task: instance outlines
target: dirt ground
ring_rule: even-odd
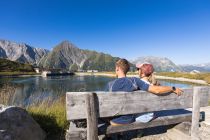
[[[151,136],[147,136],[140,138],[135,138],[131,140],[171,140],[166,136],[165,132],[164,134],[153,135]]]
[[[209,140],[210,138],[210,126],[203,123],[201,123],[201,125],[199,129],[199,136],[201,140]],[[152,135],[146,136],[139,138],[134,138],[131,140],[172,140],[168,137],[167,136],[167,132],[164,132],[166,133]]]

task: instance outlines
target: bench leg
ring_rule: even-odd
[[[194,140],[199,140],[199,127],[200,111],[200,95],[202,88],[203,87],[194,87],[193,94],[193,102],[192,115],[192,119],[191,134],[191,139]]]
[[[95,98],[96,99],[94,95],[94,93],[90,93],[92,94],[87,94],[85,98],[86,106],[87,122],[87,140],[98,140],[98,120],[97,115],[96,102]]]

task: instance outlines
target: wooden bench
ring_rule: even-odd
[[[183,114],[167,116],[162,116],[155,119],[150,122],[146,123],[136,122],[126,125],[120,126],[113,126],[109,125],[101,134],[109,134],[131,130],[141,129],[159,126],[165,125],[176,124],[187,121],[192,121],[191,133],[191,137],[196,137],[198,132],[199,124],[200,111],[200,107],[208,106],[208,104],[210,89],[209,87],[195,87],[191,88],[183,89],[184,93],[180,96],[178,96],[173,93],[165,95],[158,96],[147,92],[141,91],[137,91],[129,93],[127,92],[89,92],[67,92],[66,96],[66,100],[67,120],[72,121],[86,119],[87,121],[87,128],[76,128],[71,126],[67,132],[66,139],[72,140],[77,139],[98,140],[98,118],[103,118],[116,116],[121,115],[134,114],[146,112],[165,110],[181,109],[192,108],[192,113]]]

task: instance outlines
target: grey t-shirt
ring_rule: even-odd
[[[122,77],[124,78],[119,78],[113,81],[109,82],[106,90],[109,91],[121,91],[130,92],[138,90],[141,90],[148,91],[149,86],[150,85],[146,83],[140,79],[135,77]]]

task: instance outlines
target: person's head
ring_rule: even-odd
[[[138,72],[138,73],[141,78],[145,77],[149,77],[154,71],[153,65],[148,63],[144,63],[142,64],[138,64],[136,65]]]
[[[116,62],[115,66],[116,66],[115,70],[117,77],[122,76],[123,74],[125,77],[130,68],[130,66],[129,62],[125,59],[120,59]]]

